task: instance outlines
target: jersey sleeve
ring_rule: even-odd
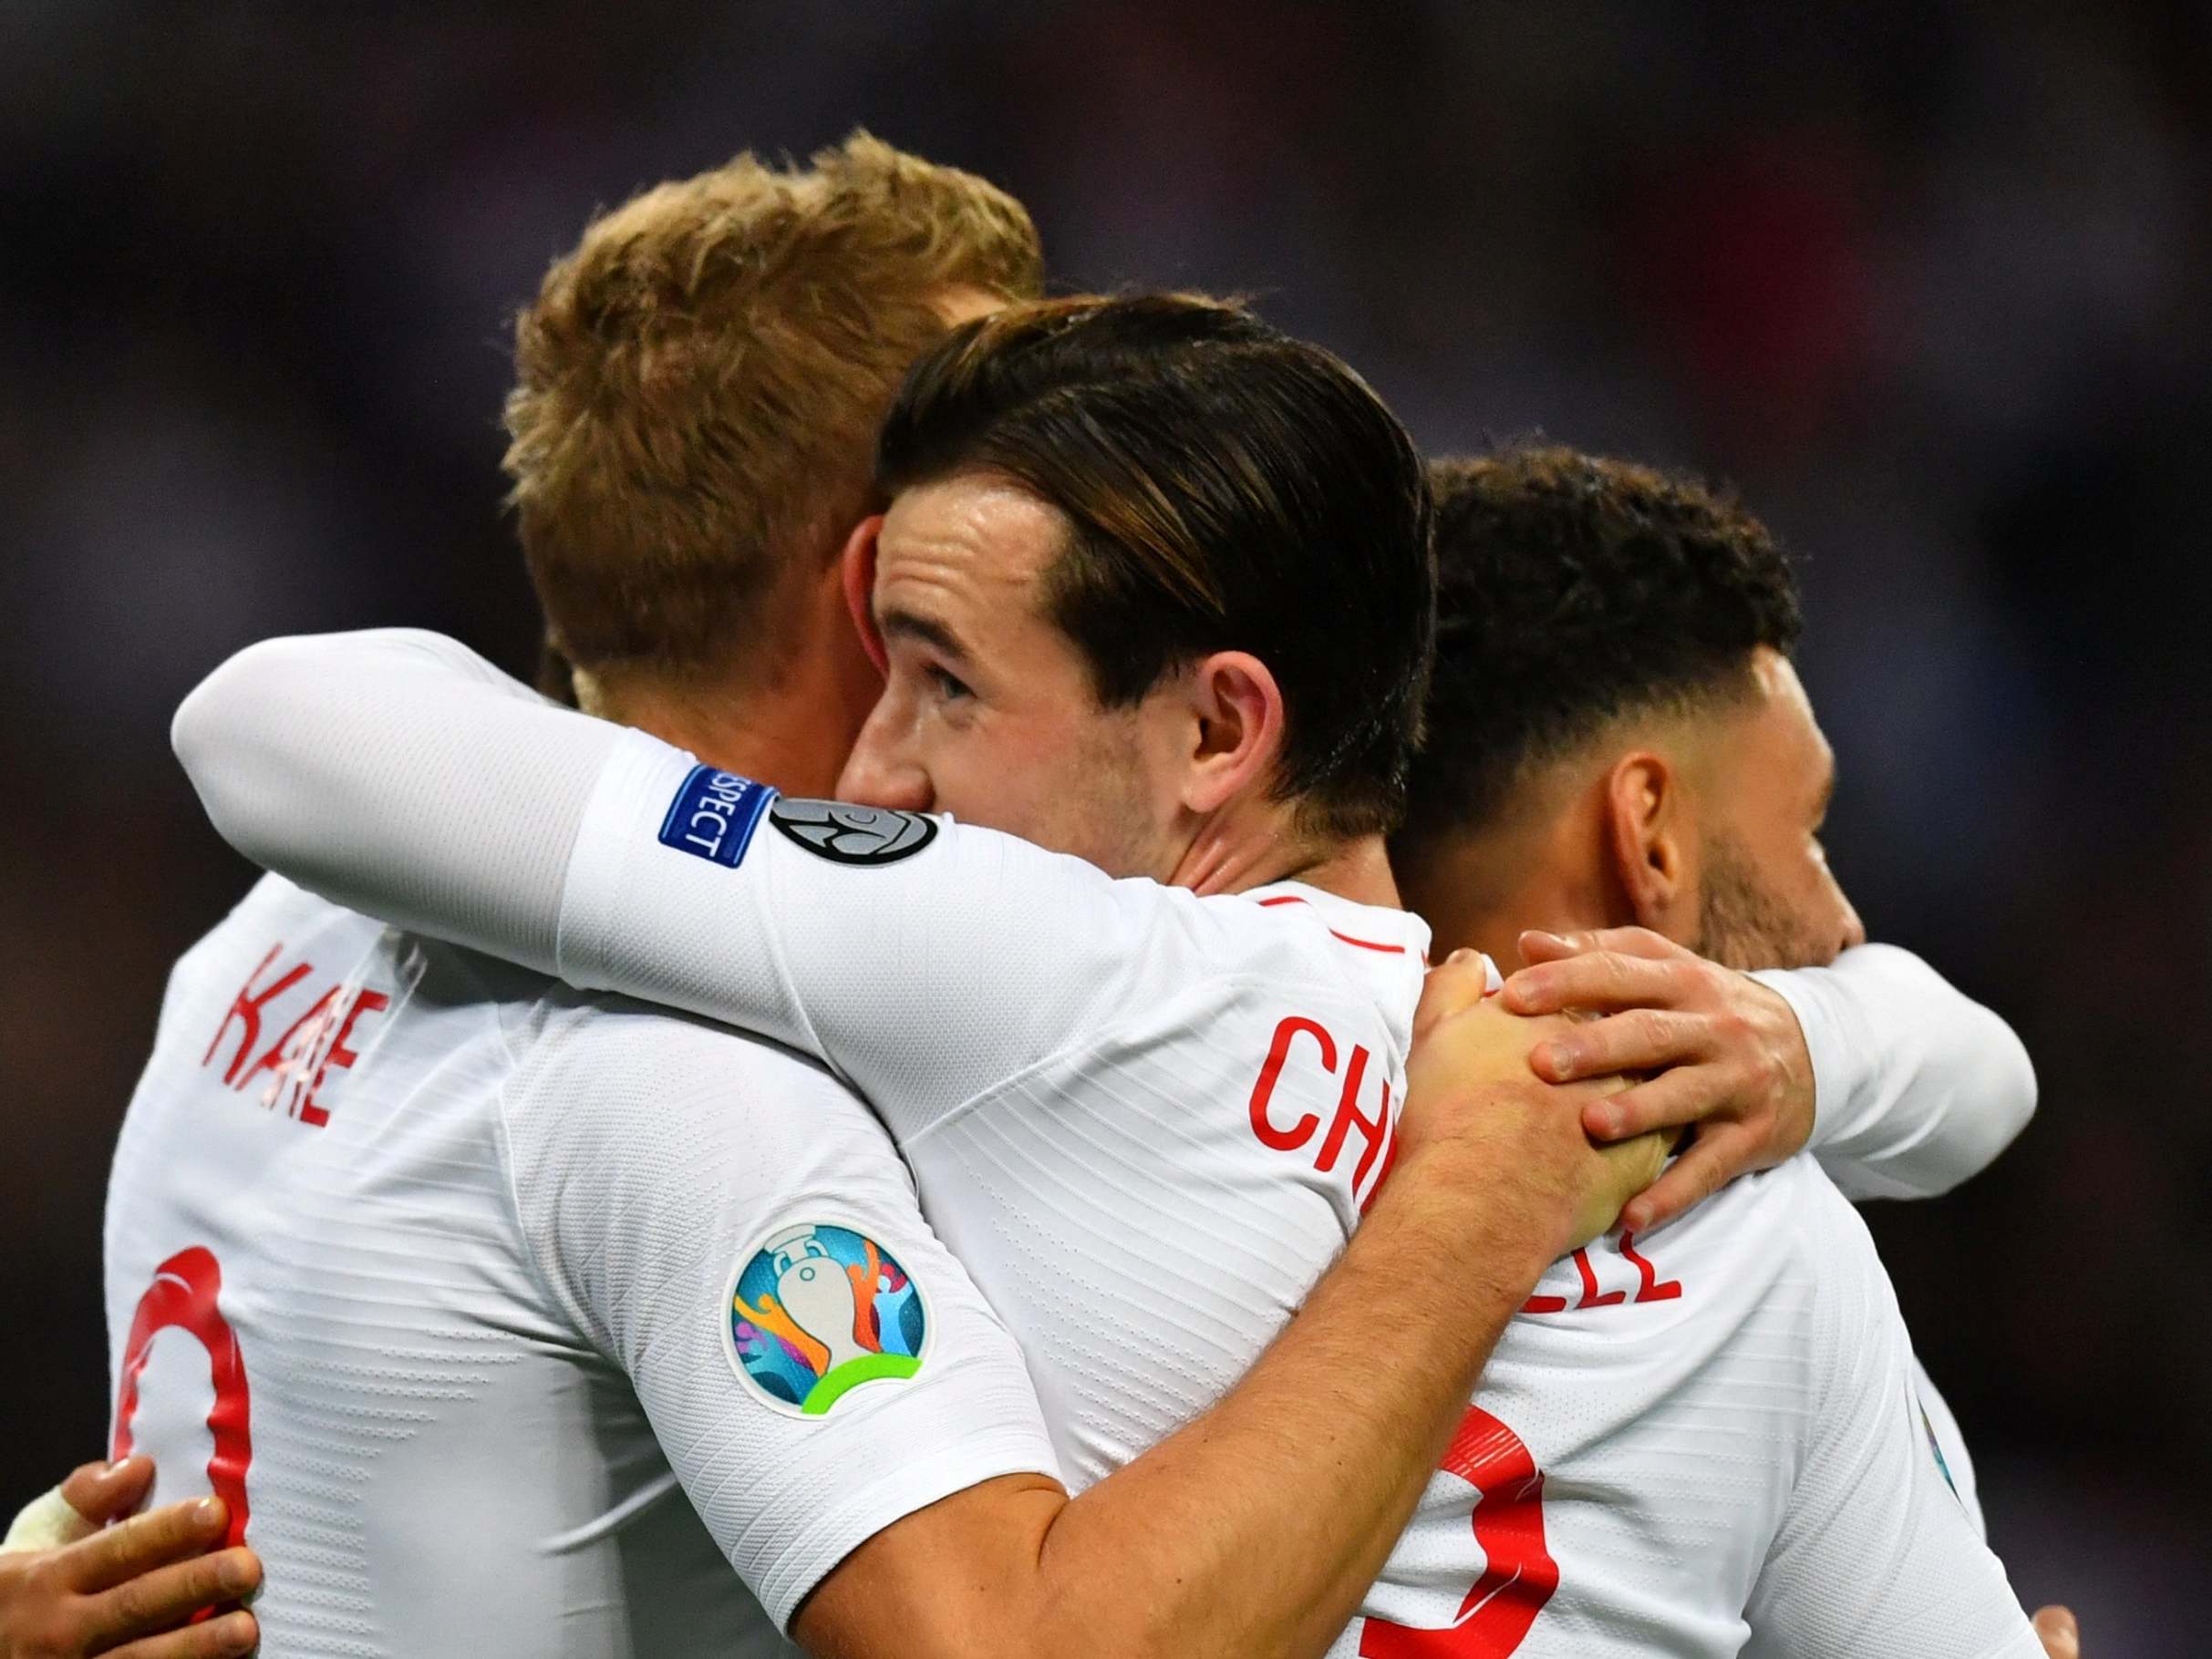
[[[572,983],[614,989],[758,1030],[822,1058],[869,1098],[903,1144],[975,1096],[1098,1034],[1128,1003],[1153,953],[1171,949],[1177,905],[1155,883],[1114,881],[1092,866],[997,832],[910,813],[777,798],[636,731],[609,758],[577,835],[560,918],[558,972]]]
[[[1943,1193],[1987,1167],[2021,1131],[2036,1108],[2037,1081],[2025,1047],[2002,1018],[1959,993],[1917,956],[1897,947],[1871,943],[1847,951],[1829,968],[1762,971],[1752,974],[1788,1000],[1804,1030],[1814,1073],[1815,1124],[1809,1149],[1840,1189],[1852,1199],[1929,1197]]]
[[[553,973],[563,878],[585,802],[620,728],[554,706],[452,640],[422,631],[398,629],[269,640],[240,652],[211,675],[177,710],[171,743],[215,829],[246,858],[321,896],[402,927]]]
[[[217,828],[245,855],[326,897],[398,925],[537,967],[582,986],[616,991],[741,1025],[822,1058],[887,1112],[902,1139],[989,1086],[1091,1035],[1161,940],[1162,888],[1110,880],[1093,867],[1003,835],[916,815],[782,799],[765,786],[710,768],[659,740],[543,703],[449,639],[390,631],[264,643],[226,663],[179,710],[173,741]]]
[[[1744,1615],[1753,1630],[1746,1659],[1859,1659],[1876,1653],[1893,1659],[2043,1659],[2044,1649],[1951,1483],[1915,1392],[1912,1350],[1895,1297],[1863,1222],[1834,1192],[1824,1194],[1819,1221],[1802,1231],[1820,1284],[1809,1348],[1816,1368],[1814,1417],[1783,1522],[1770,1548]]]
[[[1977,1469],[1960,1427],[1948,1402],[1916,1355],[1911,1365],[1911,1378],[1918,1407],[1927,1417],[1929,1435],[1943,1471],[1957,1494],[1977,1536],[1987,1541],[1987,1522],[1979,1503]]]
[[[820,1068],[756,1041],[693,1020],[612,1000],[558,1022],[530,1048],[501,1106],[518,1221],[538,1273],[587,1342],[626,1376],[671,1467],[712,1536],[780,1628],[822,1576],[861,1542],[915,1510],[987,1479],[1020,1472],[1059,1476],[1024,1362],[1012,1338],[925,1221],[904,1166],[868,1110]]]

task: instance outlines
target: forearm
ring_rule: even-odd
[[[179,708],[171,740],[216,829],[245,857],[324,896],[397,924],[552,970],[567,855],[616,728],[548,706],[456,643],[429,634],[393,630],[269,641],[242,652],[218,669]]]
[[[1892,946],[1868,945],[1847,952],[1830,968],[1762,972],[1753,976],[1781,994],[1797,1015],[1814,1068],[1815,1119],[1810,1149],[1839,1187],[1854,1198],[1935,1196],[1981,1170],[2014,1139],[2034,1111],[2037,1082],[2024,1046],[2002,1018],[1957,991],[1917,956]]]
[[[1289,1326],[1235,1388],[1204,1415],[1070,1502],[1042,1481],[943,1506],[929,1549],[871,1541],[829,1581],[793,1626],[799,1640],[830,1659],[1023,1655],[1268,1659],[1321,1654],[1353,1618],[1459,1425],[1492,1346],[1542,1272],[1555,1223],[1521,1209],[1488,1167],[1444,1149],[1401,1163],[1353,1241]],[[1495,1191],[1496,1204],[1478,1211],[1469,1194]]]
[[[1070,1504],[1049,1536],[1042,1564],[1061,1589],[1092,1603],[1080,1616],[1104,1618],[1116,1604],[1140,1616],[1129,1651],[1233,1654],[1321,1653],[1345,1626],[1393,1547],[1458,1425],[1494,1344],[1549,1259],[1529,1226],[1505,1209],[1482,1218],[1483,1236],[1470,1235],[1467,1198],[1448,1187],[1491,1178],[1440,1160],[1400,1168],[1337,1266],[1244,1383],[1215,1408],[1116,1478]],[[1390,1333],[1388,1364],[1378,1364],[1377,1333]]]

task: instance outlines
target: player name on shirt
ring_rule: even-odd
[[[213,1068],[227,1053],[221,1073],[222,1084],[243,1096],[265,1077],[259,1103],[308,1127],[322,1128],[330,1121],[326,1087],[333,1071],[353,1067],[361,1056],[353,1045],[357,1023],[389,1012],[395,994],[352,979],[335,979],[317,994],[315,964],[306,959],[283,960],[284,947],[282,940],[273,943],[227,1005],[202,1059],[202,1068]],[[306,1005],[251,1062],[264,1034],[264,1025],[290,1010],[272,1005],[298,1002],[305,996]]]

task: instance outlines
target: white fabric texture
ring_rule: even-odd
[[[1897,1652],[1892,1632],[1909,1629],[1919,1652],[2039,1659],[2045,1650],[2023,1619],[1990,1617],[1999,1599],[2011,1596],[1996,1561],[1981,1544],[1978,1519],[1944,1475],[1915,1386],[1916,1367],[1894,1295],[1860,1220],[1838,1196],[1819,1228],[1803,1232],[1823,1281],[1820,1311],[1812,1329],[1823,1373],[1814,1429],[1797,1470],[1788,1514],[1762,1567],[1747,1610],[1754,1636],[1744,1651],[1752,1655]]]
[[[1987,1540],[1987,1521],[1979,1502],[1978,1473],[1958,1422],[1948,1403],[1916,1355],[1912,1364],[1912,1378],[1917,1398],[1927,1417],[1926,1430],[1976,1535]]]
[[[1853,1199],[1929,1197],[1943,1193],[1984,1169],[2017,1137],[2035,1110],[2038,1084],[2024,1046],[2002,1018],[1959,993],[1917,955],[1894,946],[1869,943],[1846,951],[1830,967],[1762,971],[1752,975],[1782,994],[1799,1018],[1812,1060],[1815,1084],[1815,1123],[1810,1149],[1842,1190]]]
[[[1020,1338],[1070,1482],[1095,1480],[1205,1407],[1243,1374],[1343,1243],[1385,1167],[1428,930],[1415,919],[1291,885],[1202,901],[941,819],[897,861],[839,862],[768,819],[733,868],[664,840],[696,787],[690,756],[477,686],[474,665],[435,671],[450,643],[396,649],[388,638],[259,646],[209,682],[179,717],[178,743],[219,827],[244,851],[370,908],[501,953],[532,954],[553,934],[558,972],[757,1029],[820,1056],[870,1098],[914,1170],[927,1214]],[[1620,1240],[1559,1262],[1496,1350],[1462,1442],[1339,1651],[1387,1655],[1441,1652],[1430,1632],[1482,1623],[1497,1654],[1730,1654],[1764,1629],[1804,1654],[2039,1653],[1997,1565],[1938,1479],[1925,1436],[1906,1437],[1909,1345],[1863,1227],[1815,1166],[1804,1159],[1739,1185],[1645,1246]],[[1847,1570],[1818,1606],[1792,1569],[1857,1528],[1907,1528],[1953,1599],[1930,1604]],[[522,870],[505,879],[513,815],[582,800],[579,818],[532,832]],[[549,849],[566,844],[566,871],[548,877]]]
[[[131,1437],[159,1466],[157,1501],[211,1489],[223,1446],[208,1430],[221,1346],[234,1343],[240,1377],[230,1391],[250,1412],[246,1538],[264,1557],[264,1652],[354,1658],[470,1651],[571,1656],[785,1653],[778,1630],[808,1590],[854,1546],[905,1514],[982,1479],[1057,1468],[1019,1349],[921,1218],[908,1173],[874,1118],[816,1064],[726,1028],[573,989],[524,970],[401,933],[269,878],[181,961],[171,981],[154,1053],[128,1113],[110,1182],[105,1253],[113,1377],[122,1383],[140,1313],[197,1276],[222,1327],[160,1331],[137,1373]],[[843,1223],[876,1241],[926,1293],[929,1344],[918,1376],[856,1389],[825,1417],[801,1420],[751,1390],[723,1347],[732,1276],[765,1238],[798,1224]]]
[[[1476,1402],[1525,1443],[1542,1476],[1542,1532],[1561,1583],[1516,1653],[1535,1656],[1773,1653],[2038,1655],[2041,1651],[1963,1503],[1946,1484],[1918,1414],[1909,1346],[1886,1276],[1862,1221],[1812,1160],[1800,1159],[1731,1186],[1672,1226],[1624,1246],[1617,1235],[1555,1265],[1494,1353]],[[1434,1487],[1400,1551],[1442,1564],[1482,1514],[1464,1481]]]

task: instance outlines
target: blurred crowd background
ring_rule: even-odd
[[[2212,1136],[2202,1037],[2212,1000],[2212,13],[2200,4],[695,4],[307,6],[18,0],[0,9],[0,1077],[7,1132],[0,1166],[0,1499],[26,1496],[102,1446],[106,1387],[98,1257],[105,1164],[172,958],[242,892],[249,873],[205,828],[165,745],[174,702],[231,649],[269,633],[407,622],[450,630],[527,675],[536,621],[498,500],[507,318],[595,207],[752,147],[803,153],[854,126],[1001,181],[1034,211],[1060,283],[1234,288],[1359,365],[1436,450],[1525,432],[1690,467],[1734,482],[1804,562],[1807,678],[1842,762],[1830,850],[1876,935],[1912,946],[2018,1024],[2040,1064],[2041,1117],[1991,1173],[1950,1199],[1871,1214],[1922,1352],[1976,1446],[1993,1535],[2027,1603],[2065,1599],[2084,1612],[2092,1659],[2202,1653],[2195,1603],[2212,1567],[2208,1178]]]

